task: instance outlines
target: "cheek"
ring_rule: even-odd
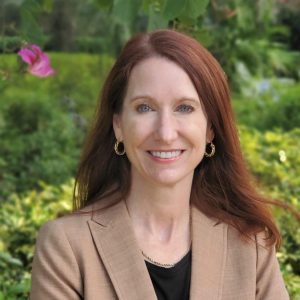
[[[138,116],[130,114],[128,114],[124,120],[123,124],[123,128],[124,140],[128,142],[129,143],[133,143],[137,144],[145,140],[145,138],[149,136],[154,129],[155,125],[155,120],[150,116],[142,115],[144,116]]]
[[[123,133],[125,146],[129,149],[132,147],[135,147],[141,145],[146,139],[149,135],[150,131],[148,126],[144,123],[140,124],[139,122],[134,122],[134,120],[130,121],[132,122],[128,122],[124,128]]]
[[[196,146],[200,148],[201,148],[205,147],[206,143],[207,127],[205,122],[193,121],[191,120],[190,122],[186,122],[181,124],[180,128],[184,131],[184,135]]]

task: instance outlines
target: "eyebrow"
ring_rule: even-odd
[[[136,101],[139,100],[146,99],[151,101],[155,101],[156,100],[152,97],[148,95],[138,95],[133,97],[129,100],[131,103]],[[200,99],[197,99],[189,97],[181,97],[177,99],[176,100],[176,101],[181,102],[187,101],[194,102],[196,104],[201,104]]]
[[[135,96],[129,99],[131,100],[128,101],[132,102],[142,99],[146,99],[153,100],[153,98],[147,95],[138,95],[136,96]]]

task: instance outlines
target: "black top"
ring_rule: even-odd
[[[174,267],[168,268],[158,266],[146,261],[145,262],[151,278],[156,294],[158,300],[189,300],[190,285],[191,277],[191,249]]]

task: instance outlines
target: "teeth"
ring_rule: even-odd
[[[163,152],[157,151],[150,151],[151,154],[155,157],[163,158],[163,159],[167,158],[171,158],[178,157],[181,153],[181,151],[179,150],[175,151],[167,151]]]

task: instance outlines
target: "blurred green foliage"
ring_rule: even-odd
[[[234,101],[234,105],[237,117],[239,122],[262,131],[269,130],[282,129],[288,131],[296,128],[300,128],[300,103],[299,99],[300,91],[300,83],[296,83],[292,80],[286,79],[280,80],[275,78],[271,79],[266,78],[262,80],[258,80],[252,79],[248,81],[246,86],[241,86],[242,94],[237,95]]]
[[[112,59],[107,56],[51,54],[54,65],[59,72],[56,78],[39,79],[21,74],[12,79],[8,77],[2,89],[5,101],[1,102],[1,141],[3,141],[1,149],[1,181],[3,201],[0,205],[0,264],[6,271],[0,275],[0,290],[5,299],[25,299],[30,287],[30,271],[36,234],[40,226],[46,221],[54,218],[71,208],[73,182],[60,186],[60,182],[66,182],[72,176],[76,166],[84,132],[94,109],[100,82],[112,63]],[[294,120],[291,115],[276,113],[284,110],[286,106],[296,107],[297,92],[299,88],[297,84],[289,82],[281,86],[278,82],[273,83],[277,88],[271,86],[255,89],[257,82],[249,87],[252,98],[235,99],[234,104],[239,118],[241,143],[250,169],[258,182],[263,193],[290,205],[300,211],[299,195],[300,177],[299,163],[300,131],[295,109],[295,119],[290,126],[286,127],[290,120]],[[284,243],[278,255],[283,273],[290,293],[296,300],[299,293],[300,237],[299,223],[289,210],[275,208],[274,213],[282,231]],[[15,56],[6,56],[6,68],[16,69]],[[72,114],[76,114],[85,121],[79,124],[72,119]],[[24,166],[24,176],[20,172],[20,165]],[[277,111],[272,110],[275,103]],[[31,169],[25,170],[29,164]],[[274,121],[266,122],[269,118]],[[31,149],[38,149],[37,153]],[[275,96],[280,99],[273,100]]]
[[[34,252],[34,247],[37,233],[41,225],[49,220],[57,217],[71,210],[71,203],[73,188],[73,182],[56,187],[43,184],[41,186],[43,191],[39,192],[33,190],[20,197],[16,194],[12,194],[7,198],[5,202],[0,203],[0,266],[1,270],[6,270],[0,272],[0,299],[10,300],[11,299],[28,299],[28,295],[30,288],[31,276],[30,278],[31,265]]]
[[[200,41],[214,54],[224,68],[233,92],[233,103],[239,125],[241,143],[249,168],[254,175],[255,183],[266,196],[279,200],[284,208],[272,207],[283,236],[283,245],[277,255],[292,300],[300,300],[300,229],[299,222],[300,200],[300,158],[299,154],[300,140],[300,64],[300,29],[299,25],[300,11],[298,0],[281,1],[277,0],[131,0],[125,1],[111,0],[2,0],[0,4],[0,53],[15,53],[24,42],[37,43],[47,50],[70,52],[51,53],[50,58],[57,75],[49,78],[36,78],[26,74],[15,54],[0,55],[0,185],[0,270],[0,299],[27,299],[30,286],[30,273],[36,235],[41,225],[48,220],[70,211],[74,176],[85,134],[94,113],[96,103],[104,78],[125,41],[136,32],[168,27],[186,32]],[[79,53],[83,51],[96,54],[91,55]]]
[[[103,77],[112,63],[112,59],[107,56],[91,56],[80,54],[75,56],[54,54],[50,56],[57,71],[56,77],[41,79],[25,74],[9,78],[2,82],[2,100],[0,106],[0,138],[1,142],[0,153],[0,180],[1,184],[0,201],[13,192],[21,193],[29,189],[40,188],[40,182],[57,185],[67,180],[75,175],[81,147],[88,123],[93,114],[95,104]],[[15,56],[5,54],[4,58],[6,63],[3,67],[7,70],[14,69]]]
[[[282,233],[283,241],[283,245],[278,254],[278,256],[286,283],[290,293],[291,299],[299,299],[300,291],[300,228],[299,224],[300,220],[300,201],[299,197],[300,191],[300,158],[299,154],[300,140],[300,127],[287,132],[281,129],[262,132],[244,125],[239,127],[242,147],[251,172],[255,175],[256,185],[260,187],[261,191],[265,196],[274,199],[278,199],[286,205],[285,209],[274,206],[274,215]]]

